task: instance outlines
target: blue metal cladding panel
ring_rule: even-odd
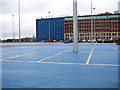
[[[36,22],[36,41],[49,40],[49,20],[50,22],[50,38],[53,40],[64,40],[64,17],[62,18],[52,18],[48,19],[50,18],[44,19],[37,19]]]
[[[47,40],[48,40],[49,36],[48,38],[49,34],[49,23],[48,19],[37,19],[36,22],[36,41]]]

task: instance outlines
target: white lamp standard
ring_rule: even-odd
[[[12,15],[13,19],[13,43],[14,41],[14,15]]]
[[[96,40],[95,29],[95,17],[94,20],[94,40]],[[94,16],[95,14],[95,8],[93,8],[94,10]]]
[[[93,25],[92,12],[92,0],[91,1],[91,43],[93,43]]]
[[[19,8],[19,44],[21,44],[21,37],[20,26],[20,0],[19,0],[18,4],[19,6],[18,10]]]
[[[50,39],[50,16],[49,14],[49,41]],[[48,13],[50,14],[50,11]]]
[[[77,0],[73,0],[73,52],[78,52],[78,26],[77,19],[78,21],[77,14]]]

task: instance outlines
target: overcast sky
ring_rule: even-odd
[[[22,37],[31,36],[35,35],[36,31],[36,18],[44,17],[44,18],[49,16],[48,11],[50,11],[50,16],[56,17],[69,16],[67,15],[72,16],[73,14],[73,0],[20,0],[21,4],[21,35]],[[0,16],[1,20],[0,21],[0,26],[2,23],[2,29],[1,27],[2,33],[2,37],[0,38],[12,38],[13,28],[13,20],[12,15],[14,15],[14,20],[15,26],[14,24],[15,32],[15,37],[18,38],[18,0],[0,0],[0,7],[2,7],[2,12]],[[95,14],[101,13],[108,12],[114,13],[114,11],[118,10],[118,1],[120,0],[93,0],[93,7],[96,7]],[[90,15],[91,13],[91,0],[77,0],[78,2],[78,14],[83,15]]]

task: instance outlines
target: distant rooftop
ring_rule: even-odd
[[[114,14],[110,13],[106,14],[105,13],[101,13],[97,15],[93,15],[92,17],[95,18],[109,18],[116,17],[120,17],[120,13]],[[78,19],[91,19],[91,17],[91,15],[81,15],[83,16],[78,16]],[[64,18],[66,19],[64,20],[72,20],[73,18],[73,16],[69,16]]]
[[[93,15],[93,18],[107,18],[116,17],[120,17],[120,13],[116,13],[112,14],[113,13],[106,13],[108,14],[104,13],[101,13],[97,15]],[[54,17],[50,18],[51,19],[54,19],[65,18],[65,20],[70,19],[68,20],[73,19],[73,16],[66,16],[64,17]],[[79,18],[77,19],[90,19],[91,17],[91,15],[82,15],[77,17]],[[49,19],[49,18],[40,18],[41,19]]]

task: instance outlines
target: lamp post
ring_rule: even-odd
[[[91,43],[93,43],[93,24],[92,11],[92,0],[91,1]]]
[[[12,15],[13,19],[13,43],[14,41],[14,15]]]
[[[73,52],[78,52],[78,28],[77,15],[77,0],[73,0],[73,35],[74,33],[73,38]]]
[[[50,36],[50,15],[49,16],[49,41],[51,37]],[[50,14],[50,11],[48,13]]]
[[[96,40],[95,29],[95,17],[94,20],[94,40]],[[95,8],[93,8],[94,10],[94,16],[95,14]]]
[[[19,0],[18,4],[19,6],[18,10],[19,8],[18,12],[19,10],[19,44],[21,44],[21,37],[20,26],[20,0]]]

